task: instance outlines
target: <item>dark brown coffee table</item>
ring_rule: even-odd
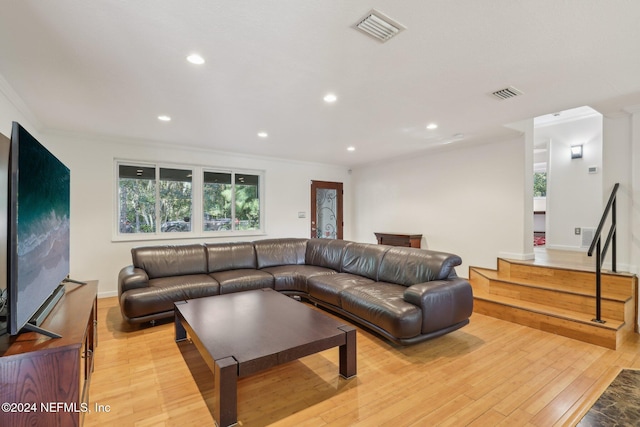
[[[185,340],[188,334],[214,375],[214,417],[219,426],[229,426],[237,423],[237,379],[253,374],[265,369],[334,347],[339,346],[339,372],[342,377],[348,378],[355,377],[357,368],[356,353],[356,331],[354,327],[339,321],[271,289],[262,289],[183,301],[175,304],[175,342]]]

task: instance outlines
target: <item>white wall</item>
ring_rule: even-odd
[[[553,249],[581,250],[582,236],[574,233],[576,227],[596,228],[603,210],[602,197],[602,116],[597,114],[589,117],[535,129],[536,139],[540,134],[549,139],[549,161],[547,171],[547,211],[546,246]],[[571,159],[570,146],[583,143],[583,157],[579,159]],[[592,166],[597,167],[598,173],[590,174],[587,169]]]
[[[622,189],[623,197],[623,201],[628,199],[629,229],[624,231],[628,235],[630,256],[630,272],[640,274],[640,105],[635,105],[625,110],[630,113],[629,124],[630,170],[629,185]]]
[[[521,254],[525,245],[523,241],[525,208],[524,203],[524,140],[518,139],[456,149],[444,152],[430,152],[408,159],[402,159],[353,169],[353,194],[354,239],[360,241],[376,243],[374,232],[398,232],[423,234],[422,247],[459,254],[464,264],[456,269],[459,276],[468,277],[468,265],[495,268],[497,257],[503,253]]]
[[[629,272],[638,273],[639,260],[633,260],[631,250],[632,238],[632,220],[639,217],[637,212],[633,214],[632,169],[633,151],[631,141],[631,117],[627,114],[616,114],[603,117],[603,165],[602,169],[603,193],[603,209],[607,202],[615,183],[620,184],[617,194],[616,202],[617,206],[617,270]],[[605,259],[605,268],[611,269],[611,249]],[[608,232],[609,223],[607,224],[604,232]],[[640,149],[640,140],[637,145]]]
[[[237,155],[147,143],[143,144],[132,142],[53,134],[45,134],[41,139],[71,170],[71,276],[80,279],[100,279],[99,292],[101,296],[114,295],[117,290],[117,276],[120,268],[131,263],[130,249],[136,246],[160,244],[177,244],[198,242],[252,240],[279,237],[310,237],[310,180],[336,181],[345,183],[344,209],[345,227],[345,238],[350,239],[350,177],[346,168],[334,166]],[[115,185],[114,159],[122,159],[234,168],[245,168],[265,171],[265,235],[238,237],[125,242],[113,241]],[[306,218],[298,219],[298,212],[306,212]]]

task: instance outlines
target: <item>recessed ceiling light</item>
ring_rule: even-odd
[[[336,95],[332,93],[329,93],[324,96],[324,101],[328,103],[332,103],[336,101],[337,100],[337,96]]]
[[[200,65],[204,64],[205,62],[204,58],[198,54],[192,54],[188,56],[187,57],[187,61],[193,64]]]
[[[438,125],[435,123],[431,123],[425,127],[428,128],[426,129],[433,130],[438,128]]]
[[[160,115],[159,117],[158,115],[158,120],[166,122],[171,121],[171,117],[166,115]]]
[[[257,133],[257,136],[261,138],[266,138],[268,137],[268,133],[266,132],[262,131]]]
[[[355,147],[351,146],[347,148],[347,152],[348,151],[352,152],[355,151]]]

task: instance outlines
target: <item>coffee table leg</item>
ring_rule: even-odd
[[[215,361],[214,383],[214,417],[219,427],[231,426],[237,424],[237,384],[238,372],[237,363],[235,359],[231,357],[226,358]]]
[[[187,336],[187,333],[182,323],[182,317],[177,309],[175,309],[175,315],[174,313],[175,321],[174,319],[175,327],[175,341],[178,342],[186,340]]]
[[[356,342],[356,329],[351,326],[341,326],[339,329],[345,332],[347,342],[339,347],[339,365],[340,375],[345,378],[350,378],[356,376],[357,371]]]

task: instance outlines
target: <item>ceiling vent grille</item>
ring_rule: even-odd
[[[511,86],[508,87],[503,89],[501,89],[492,93],[493,96],[501,100],[503,100],[515,97],[524,94],[521,91]]]
[[[384,14],[374,9],[372,9],[369,13],[356,24],[355,28],[372,37],[382,42],[386,42],[400,32],[406,29],[406,27],[393,20]]]

